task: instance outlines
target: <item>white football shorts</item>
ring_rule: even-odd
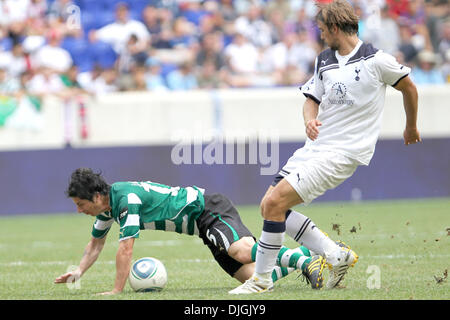
[[[360,163],[356,160],[352,159],[341,154],[330,151],[322,151],[300,148],[290,157],[285,165],[279,173],[293,187],[303,200],[306,205],[316,198],[323,194],[329,189],[333,189],[343,182],[353,174]]]

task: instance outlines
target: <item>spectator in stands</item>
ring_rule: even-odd
[[[2,63],[0,65],[0,97],[7,96],[13,97],[14,96],[18,93],[21,87],[20,82],[18,77],[11,76],[11,75],[8,71],[8,66]]]
[[[172,37],[173,12],[165,8],[157,7],[147,6],[144,10],[142,15],[144,24],[146,27],[151,37],[151,44],[153,48],[158,49],[171,49],[172,47],[170,41]]]
[[[20,79],[8,76],[6,69],[0,66],[0,126],[4,126],[10,128],[40,130],[44,125],[42,114],[39,113],[41,105],[41,101],[39,96],[29,94],[23,84],[25,84],[27,79],[25,72],[23,78],[26,81],[22,82],[22,74]]]
[[[216,12],[216,13],[204,16],[200,22],[200,23],[197,29],[200,36],[215,32],[222,31],[224,27],[223,23],[224,23],[222,16],[219,12]]]
[[[172,32],[171,28],[163,28],[159,34],[158,37],[156,37],[154,42],[152,42],[152,47],[156,49],[163,49],[161,50],[168,49],[172,49],[172,45],[171,41],[172,37]]]
[[[399,50],[402,54],[405,63],[408,64],[412,64],[419,50],[416,47],[413,41],[413,35],[411,30],[408,25],[404,24],[399,24],[400,37],[400,41]]]
[[[207,61],[212,61],[216,70],[220,70],[226,66],[226,60],[224,55],[223,34],[220,32],[215,32],[213,33],[209,33],[204,35],[201,41],[201,46],[199,51],[196,57],[196,64],[201,67]]]
[[[30,0],[28,5],[27,12],[27,28],[32,29],[34,33],[44,33],[46,29],[47,25],[46,20],[46,15],[48,11],[47,0]]]
[[[299,35],[292,32],[285,34],[281,42],[275,44],[268,49],[265,53],[261,64],[264,68],[265,72],[274,74],[278,80],[278,84],[283,85],[297,85],[305,82],[311,76],[310,69],[313,64],[317,54],[318,53],[305,42],[299,41]]]
[[[157,49],[155,54],[159,60],[163,63],[179,65],[186,61],[194,59],[195,55],[199,48],[198,38],[197,38],[194,25],[186,20],[184,17],[179,17],[173,21],[173,25],[171,29],[163,29],[159,42],[153,46]],[[169,47],[165,49],[164,44]]]
[[[103,70],[100,65],[96,64],[92,69],[93,70],[81,72],[77,75],[77,81],[80,85],[82,89],[91,94],[95,94],[95,83],[99,77],[101,77]]]
[[[170,72],[167,76],[166,80],[168,86],[170,90],[186,90],[197,89],[198,85],[196,77],[194,73],[193,63],[189,61],[186,61],[178,68]]]
[[[420,50],[425,49],[429,50],[433,50],[429,33],[426,24],[426,15],[424,5],[424,0],[409,0],[408,3],[408,11],[400,17],[401,21],[406,24],[410,27],[413,33],[413,40],[417,49]]]
[[[139,45],[143,47],[148,47],[150,43],[150,35],[147,29],[143,23],[129,18],[129,13],[128,4],[124,3],[119,3],[116,7],[116,21],[97,30],[90,31],[89,38],[91,42],[102,41],[110,44],[118,55],[123,49],[132,34],[136,35],[139,41]]]
[[[230,22],[234,22],[235,20],[238,16],[238,14],[233,5],[233,0],[220,0],[220,7],[219,11],[220,11],[225,21]]]
[[[162,75],[161,74],[161,67],[160,62],[156,59],[152,57],[149,57],[146,63],[147,69],[146,75],[145,76],[146,86],[147,90],[152,91],[165,91],[169,90]]]
[[[100,75],[101,76],[96,77],[94,81],[93,82],[93,93],[96,94],[101,94],[115,92],[119,90],[119,88],[117,84],[118,80],[118,76],[117,71],[113,68],[108,68],[103,70],[102,71]]]
[[[34,64],[38,67],[46,67],[51,69],[57,72],[66,72],[70,68],[73,63],[70,53],[66,50],[61,47],[63,36],[60,31],[54,29],[49,31],[47,38],[48,44],[40,48],[36,53],[33,58]]]
[[[61,74],[60,77],[64,85],[69,89],[75,94],[84,92],[78,80],[79,72],[78,68],[76,65],[72,65],[66,72]]]
[[[174,49],[191,49],[198,44],[198,40],[196,36],[196,30],[195,25],[190,22],[184,17],[177,17],[173,23],[172,36],[170,40],[171,47]]]
[[[202,89],[213,89],[222,88],[226,87],[226,81],[227,75],[225,70],[218,70],[216,66],[216,62],[212,59],[206,59],[201,65],[198,69],[197,76],[198,87]]]
[[[272,11],[268,16],[267,20],[269,24],[270,22],[271,28],[271,37],[272,43],[277,43],[281,41],[283,37],[287,30],[287,25],[286,21],[283,17],[282,13],[278,11]]]
[[[233,38],[233,42],[226,47],[224,52],[227,63],[227,67],[229,71],[228,84],[233,87],[238,87],[261,86],[265,87],[274,85],[277,83],[276,74],[269,74],[261,72],[260,67],[261,58],[259,50],[241,33],[236,33]]]
[[[249,41],[245,35],[239,32],[234,35],[232,43],[225,47],[224,54],[227,61],[228,68],[233,74],[238,75],[243,75],[256,73],[258,70],[259,52],[255,45]]]
[[[208,11],[204,9],[203,3],[200,3],[200,1],[184,1],[186,2],[181,2],[179,6],[180,8],[179,16],[186,18],[187,21],[191,23],[197,28],[199,27],[203,18],[209,15]]]
[[[0,23],[5,30],[7,35],[12,39],[13,43],[20,42],[22,36],[26,35],[27,27],[27,15],[29,4],[29,0],[4,0],[0,2]]]
[[[160,10],[157,8],[149,5],[145,7],[142,13],[142,19],[145,26],[151,38],[151,43],[155,43],[159,37],[159,36],[162,31],[163,27],[160,15]]]
[[[441,27],[441,35],[440,40],[438,44],[438,51],[443,59],[445,60],[446,57],[450,49],[450,17],[448,17],[443,23]]]
[[[411,76],[415,83],[419,85],[437,84],[441,84],[445,83],[444,77],[440,69],[437,68],[438,60],[438,56],[434,52],[426,50],[422,50],[418,55],[418,65],[412,68]]]
[[[127,44],[120,53],[117,62],[117,67],[120,74],[130,73],[133,68],[138,65],[144,65],[148,57],[147,51],[147,47],[143,47],[141,42],[139,42],[138,37],[133,33],[128,40]]]
[[[379,20],[371,21],[373,22],[366,25],[366,31],[364,37],[362,37],[363,40],[373,44],[373,46],[386,52],[392,55],[396,53],[400,46],[400,33],[398,25],[389,15],[388,7],[386,6],[380,10]]]
[[[5,67],[9,75],[13,77],[18,77],[24,72],[28,70],[28,63],[27,58],[24,53],[23,47],[21,43],[14,43],[11,51],[0,52],[0,65]]]
[[[32,94],[40,96],[44,96],[49,94],[56,95],[62,95],[64,87],[65,87],[58,73],[54,69],[44,64],[39,67],[38,71],[31,79],[28,84],[27,90]]]
[[[288,64],[294,65],[298,65],[298,67],[306,73],[311,75],[314,71],[314,66],[315,58],[311,58],[314,51],[317,55],[320,51],[319,46],[314,42],[309,39],[309,35],[307,30],[304,30],[297,33],[298,37],[297,45],[295,46],[295,50],[293,50]]]
[[[290,19],[292,14],[292,10],[291,6],[290,1],[282,0],[274,0],[267,2],[267,3],[264,9],[265,18],[266,20],[270,20],[271,15],[274,13],[280,14],[282,21],[286,21]]]
[[[446,82],[450,84],[450,49],[448,49],[445,56],[444,62],[442,68],[442,73]]]
[[[246,36],[247,39],[254,45],[259,48],[266,48],[272,44],[272,29],[270,25],[264,20],[263,11],[260,5],[251,4],[249,8],[245,15],[239,16],[235,21],[234,25],[235,31]]]
[[[131,86],[126,89],[133,91],[143,91],[147,90],[146,75],[146,70],[145,65],[139,64],[132,66],[132,73],[131,71],[132,78],[132,82]]]
[[[299,8],[295,15],[295,19],[287,22],[286,32],[307,32],[307,40],[309,44],[315,43],[318,51],[319,51],[318,39],[320,39],[320,35],[319,30],[314,22],[313,18],[308,17],[307,12],[306,6]]]
[[[409,8],[409,0],[386,0],[386,3],[389,9],[389,14],[392,18],[396,20],[401,16],[405,16],[408,14]]]

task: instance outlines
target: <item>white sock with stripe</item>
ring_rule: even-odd
[[[279,222],[264,220],[263,229],[258,245],[256,254],[255,269],[255,276],[261,278],[266,279],[270,278],[273,270],[275,266],[278,253],[281,248],[284,239],[285,227],[285,222]]]
[[[340,251],[339,246],[317,227],[315,225],[312,220],[300,213],[290,209],[287,214],[286,225],[286,233],[299,243],[305,245],[309,249],[313,251],[317,254],[325,256],[327,259],[330,255]]]

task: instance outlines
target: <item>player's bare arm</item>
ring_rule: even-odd
[[[119,247],[116,256],[116,278],[115,282],[114,289],[111,291],[100,293],[102,295],[108,295],[117,294],[122,292],[125,286],[130,270],[132,259],[134,240],[134,238],[129,238],[119,242]]]
[[[304,104],[303,109],[304,125],[305,123],[307,137],[312,140],[318,139],[317,138],[320,130],[317,128],[323,124],[320,121],[316,119],[318,114],[319,106],[315,101],[309,98],[307,98]]]
[[[398,90],[402,93],[403,97],[403,102],[406,115],[406,126],[404,132],[404,141],[405,145],[414,144],[422,141],[421,140],[417,126],[418,100],[418,95],[417,88],[408,76],[399,81],[399,82],[394,88]]]
[[[98,238],[92,238],[90,242],[86,246],[83,256],[77,269],[71,272],[66,273],[55,279],[54,283],[60,283],[73,282],[80,278],[94,263],[97,259],[101,252],[104,246],[106,240],[106,236],[100,239]]]

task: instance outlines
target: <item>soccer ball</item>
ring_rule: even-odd
[[[128,280],[131,287],[134,291],[139,292],[159,291],[163,289],[167,282],[167,273],[165,267],[161,261],[155,258],[151,257],[144,257],[134,262],[132,266],[130,271]]]

